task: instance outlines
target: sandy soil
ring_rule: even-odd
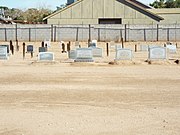
[[[174,59],[180,59],[180,47],[177,54],[169,54],[171,60],[156,62],[150,65],[144,61],[147,59],[147,52],[134,52],[133,62],[120,62],[116,65],[110,65],[107,63],[114,60],[115,52],[112,47],[109,58],[105,52],[105,43],[99,43],[99,46],[104,48],[104,57],[96,59],[94,63],[72,63],[67,58],[67,54],[60,54],[59,43],[53,43],[49,51],[55,52],[55,62],[49,63],[36,62],[37,58],[37,50],[41,43],[25,43],[28,44],[33,44],[37,47],[33,58],[30,58],[30,54],[26,54],[25,60],[23,60],[22,53],[22,43],[20,43],[20,51],[11,56],[8,61],[0,61],[0,135],[180,135],[180,66],[174,63]],[[134,44],[141,44],[139,43],[125,43],[126,47],[134,49]],[[82,46],[86,46],[86,43],[82,43]],[[163,45],[160,42],[156,44]],[[150,45],[155,43],[146,43]],[[2,42],[0,44],[6,44]]]

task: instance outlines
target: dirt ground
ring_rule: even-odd
[[[110,48],[110,57],[106,56],[106,43],[98,43],[98,46],[104,48],[103,58],[96,58],[94,63],[73,63],[67,58],[67,54],[62,54],[58,43],[52,43],[52,47],[48,50],[55,53],[55,62],[48,63],[42,62],[37,62],[37,55],[39,42],[25,44],[33,44],[36,48],[33,59],[28,53],[23,61],[22,48],[22,43],[19,43],[20,47],[20,51],[10,56],[8,61],[0,60],[0,135],[180,135],[180,65],[174,63],[174,60],[180,59],[180,43],[178,43],[178,52],[175,54],[169,54],[170,60],[166,61],[160,61],[149,64],[144,62],[148,56],[147,52],[134,52],[134,57],[132,61],[124,61],[114,65],[110,65],[107,63],[114,60],[115,54],[114,48]],[[139,43],[125,43],[125,48],[130,48],[134,50],[134,45],[147,44],[156,44],[163,45],[163,42]],[[87,43],[81,43],[82,46],[87,46]],[[74,49],[74,42],[70,45]],[[6,43],[0,42],[1,45]]]

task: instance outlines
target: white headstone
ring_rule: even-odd
[[[41,61],[54,61],[54,53],[50,52],[40,52],[38,55],[38,60]]]
[[[71,50],[68,52],[69,58],[70,59],[76,59],[76,50]]]
[[[76,57],[75,62],[93,62],[93,57],[92,48],[77,48],[76,51]]]
[[[160,60],[168,58],[167,57],[167,52],[165,47],[151,47],[153,48],[149,48],[149,59],[152,60]]]
[[[51,47],[51,40],[45,40],[44,42],[45,48],[47,44],[48,49],[49,48]]]
[[[102,57],[103,53],[103,52],[102,48],[92,48],[93,57]]]
[[[110,43],[110,48],[115,48],[115,43],[116,42],[112,41]]]
[[[122,49],[122,45],[115,45],[115,50]]]
[[[172,45],[174,44],[170,45],[166,45],[166,46],[169,51],[169,53],[176,53],[176,45]]]
[[[8,58],[7,49],[8,48],[4,46],[0,46],[0,59],[4,59],[7,60]]]
[[[149,46],[147,45],[140,45],[140,51],[148,51]]]
[[[128,49],[120,49],[116,50],[116,58],[114,59],[119,60],[132,60],[133,55],[132,54],[132,50]]]

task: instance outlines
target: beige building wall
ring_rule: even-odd
[[[79,0],[79,1],[65,8],[60,11],[58,11],[47,19],[48,24],[98,24],[98,19],[101,18],[122,18],[122,24],[147,24],[158,23],[155,20],[132,8],[119,2],[116,0]]]
[[[161,24],[180,24],[180,8],[164,8],[160,9],[150,9],[148,10],[164,18],[165,19],[161,21]]]

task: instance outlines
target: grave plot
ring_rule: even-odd
[[[54,61],[54,53],[50,52],[40,52],[38,55],[38,61]]]
[[[119,49],[117,50],[116,51],[116,55],[115,60],[132,60],[133,54],[132,55],[132,50],[128,49]]]
[[[73,61],[78,62],[94,62],[93,57],[92,48],[77,48],[76,51],[76,59]]]
[[[3,60],[7,60],[8,58],[7,47],[3,46],[0,46],[0,59]]]
[[[149,48],[149,60],[163,60],[167,59],[167,49],[164,47],[151,47],[153,48]]]

